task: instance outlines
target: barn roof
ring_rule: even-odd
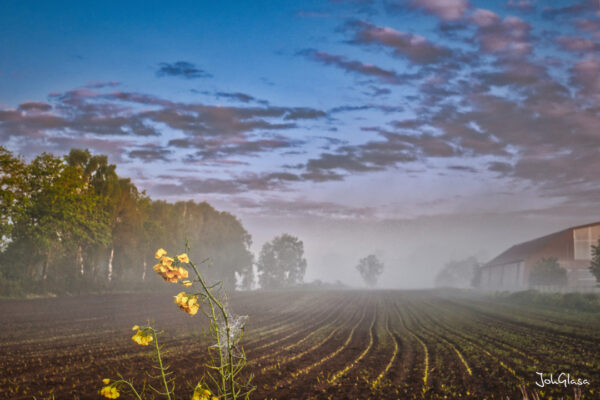
[[[548,235],[525,242],[515,245],[511,247],[484,265],[485,267],[489,267],[497,265],[503,265],[524,260],[524,259],[542,249],[563,234],[569,231],[590,226],[600,225],[600,221],[593,223],[571,227]]]

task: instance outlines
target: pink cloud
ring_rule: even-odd
[[[401,56],[405,56],[413,62],[419,64],[427,64],[436,62],[451,55],[450,50],[434,44],[421,35],[401,32],[389,27],[381,27],[363,22],[359,22],[351,25],[352,28],[356,29],[354,42],[361,44],[373,45],[372,44],[384,46],[393,49],[395,55]]]
[[[489,53],[493,53],[506,56],[521,57],[529,55],[532,50],[531,36],[530,38],[531,27],[528,23],[517,17],[509,16],[501,20],[498,15],[488,10],[479,9],[474,12],[470,19],[478,26],[476,37],[482,50]]]
[[[429,13],[434,15],[444,21],[454,21],[463,17],[469,8],[469,2],[466,0],[413,0],[412,5],[413,7],[422,9]]]
[[[588,57],[583,60],[578,62],[573,66],[572,73],[572,82],[576,85],[582,87],[582,93],[596,96],[600,96],[600,58],[596,57]]]
[[[600,44],[594,41],[585,38],[579,37],[572,37],[562,36],[557,39],[557,42],[563,49],[574,52],[587,52],[600,50]]]

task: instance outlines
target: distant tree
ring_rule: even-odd
[[[356,267],[363,279],[367,285],[372,287],[376,285],[378,278],[382,273],[384,269],[384,265],[375,255],[371,254],[366,257],[359,260],[359,263]]]
[[[259,277],[259,282],[262,288],[267,289],[279,288],[302,282],[305,274],[307,263],[304,257],[304,251],[303,242],[297,238],[288,234],[283,234],[264,244],[262,248],[257,262],[257,266]]]
[[[479,263],[475,257],[470,257],[463,260],[447,262],[443,269],[439,271],[435,278],[435,287],[445,287],[466,288],[473,285],[475,276],[479,269]]]
[[[566,270],[559,265],[557,258],[542,258],[534,265],[529,278],[529,282],[530,286],[563,286],[567,284],[567,277]]]
[[[600,282],[600,240],[599,240],[597,245],[592,245],[592,259],[590,265],[590,270],[592,274],[596,277],[597,282]]]
[[[481,287],[482,281],[482,268],[480,265],[476,266],[470,283],[472,288],[477,288]]]

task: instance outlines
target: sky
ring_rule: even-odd
[[[360,285],[360,278],[354,267],[360,258],[374,252],[386,265],[380,287],[428,287],[445,262],[474,255],[485,263],[510,245],[574,225],[600,220],[600,1],[553,0],[409,0],[251,1],[211,2],[198,0],[167,5],[163,2],[5,1],[0,14],[0,144],[29,159],[44,151],[62,155],[72,148],[87,148],[98,154],[107,154],[121,176],[129,177],[154,199],[206,201],[239,217],[252,236],[254,252],[276,235],[287,231],[304,241],[308,263],[306,278]]]

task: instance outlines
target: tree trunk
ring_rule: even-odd
[[[108,263],[108,273],[107,278],[109,282],[112,280],[113,265],[114,251],[114,247],[111,247],[111,250]]]
[[[42,273],[42,277],[44,281],[47,279],[49,267],[50,257],[50,253],[48,250],[45,255],[45,259],[44,261]]]
[[[80,275],[84,276],[84,266],[82,253],[82,249],[81,245],[79,245],[77,251],[77,262],[79,265]]]
[[[143,266],[142,281],[145,281],[147,266],[147,258],[145,254],[144,257]]]

